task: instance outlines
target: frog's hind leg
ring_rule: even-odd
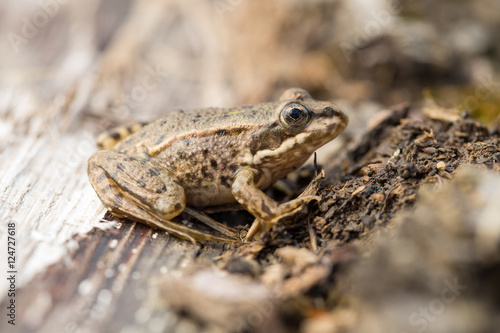
[[[117,143],[125,138],[141,129],[149,123],[137,123],[130,126],[122,126],[113,128],[100,134],[97,139],[97,145],[98,149],[111,150]]]
[[[181,213],[185,206],[185,194],[175,175],[170,171],[159,166],[145,156],[139,155],[129,156],[111,151],[102,150],[96,152],[89,160],[88,167],[89,179],[104,205],[113,215],[129,218],[168,232],[183,239],[187,239],[194,243],[197,241],[212,240],[229,242],[234,241],[227,238],[219,237],[191,229],[169,220]]]

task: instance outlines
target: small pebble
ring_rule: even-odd
[[[436,166],[438,170],[443,171],[446,169],[446,163],[442,161],[438,162]]]
[[[371,198],[377,201],[380,201],[384,199],[385,198],[384,194],[380,193],[373,193],[371,196]]]

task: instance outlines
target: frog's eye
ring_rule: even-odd
[[[296,127],[300,127],[304,125],[308,122],[310,116],[310,112],[306,107],[301,104],[297,103],[290,103],[283,108],[280,118],[283,123],[289,126]]]

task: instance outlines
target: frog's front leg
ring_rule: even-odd
[[[250,229],[245,240],[251,240],[258,229],[255,224],[262,222],[267,226],[267,230],[276,223],[281,216],[292,213],[303,205],[313,200],[319,201],[322,198],[318,196],[305,196],[280,204],[279,204],[268,196],[256,186],[255,181],[259,177],[260,173],[256,170],[249,168],[238,169],[235,175],[232,187],[232,192],[236,200],[242,205],[254,216],[258,219]]]

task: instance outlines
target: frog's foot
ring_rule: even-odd
[[[298,207],[290,211],[277,216],[273,219],[269,220],[264,220],[262,221],[258,218],[255,219],[247,232],[244,237],[245,242],[251,241],[256,236],[266,232],[270,231],[272,227],[280,221],[285,219],[289,217],[292,217],[298,213],[302,209],[302,205],[307,203],[311,201],[320,201],[322,197],[316,196],[311,196],[306,198],[310,199],[309,200],[300,204]]]
[[[258,172],[252,169],[246,168],[241,169],[236,172],[232,188],[232,192],[237,201],[242,205],[253,215],[257,218],[246,235],[245,240],[251,240],[260,229],[260,224],[263,224],[266,231],[267,231],[282,218],[286,216],[292,216],[305,204],[313,200],[320,201],[321,197],[312,195],[300,197],[290,201],[280,204],[270,198],[256,186],[254,180],[259,176]]]
[[[111,151],[102,150],[95,153],[90,159],[88,165],[88,172],[90,181],[104,205],[113,215],[125,217],[138,221],[159,229],[164,230],[178,237],[192,241],[190,242],[209,240],[231,242],[231,239],[215,236],[195,230],[169,220],[181,213],[185,206],[185,198],[184,191],[176,177],[172,172],[157,165],[146,156],[140,155],[129,156]]]

